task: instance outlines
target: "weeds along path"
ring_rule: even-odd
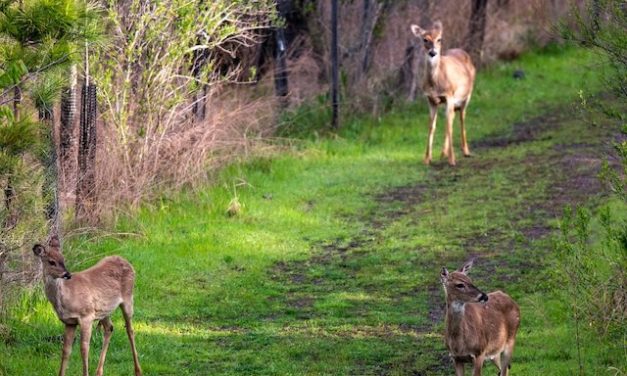
[[[444,306],[439,277],[441,267],[455,268],[471,257],[476,260],[473,275],[477,285],[486,290],[503,289],[522,302],[526,295],[543,289],[547,259],[552,251],[550,237],[565,206],[595,202],[603,190],[597,176],[602,162],[610,152],[608,129],[572,119],[572,106],[554,110],[525,122],[514,124],[510,134],[489,136],[473,143],[475,157],[461,160],[456,168],[450,168],[443,160],[430,167],[427,179],[381,192],[374,192],[371,197],[376,203],[372,209],[354,219],[364,222],[364,228],[357,236],[326,241],[312,247],[313,257],[303,261],[279,263],[271,270],[272,279],[285,287],[285,295],[281,299],[287,313],[293,315],[292,327],[306,326],[313,321],[319,332],[348,342],[363,340],[382,348],[393,347],[397,352],[383,360],[367,359],[350,370],[350,374],[446,375],[453,371],[442,341]],[[515,362],[524,362],[524,340]],[[523,316],[522,332],[528,330]],[[523,305],[523,315],[531,309]]]

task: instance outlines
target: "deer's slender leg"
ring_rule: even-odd
[[[67,368],[69,359],[72,349],[73,342],[75,337],[76,325],[65,325],[64,341],[63,343],[61,363],[59,374],[59,376],[64,376]]]
[[[509,343],[508,344],[502,354],[502,366],[500,374],[500,376],[508,376],[509,372],[509,368],[511,367],[511,360],[513,353],[514,347],[514,343],[513,341]]]
[[[133,313],[132,298],[129,299],[129,301],[122,302],[121,307],[126,325],[126,331],[130,342],[131,348],[134,364],[135,376],[142,376],[142,373],[138,358],[135,342],[134,332],[132,328],[132,324],[131,322]]]
[[[430,115],[429,129],[428,138],[428,142],[425,156],[424,163],[428,165],[432,159],[432,147],[434,135],[436,127],[437,115],[437,105],[429,103]]]
[[[498,369],[500,375],[502,371],[501,354],[499,354],[492,359],[492,360]]]
[[[83,364],[83,376],[89,376],[88,364],[89,362],[89,351],[93,320],[90,318],[85,318],[80,320],[79,324],[80,328],[81,340],[81,353]]]
[[[455,115],[454,107],[453,103],[449,103],[452,101],[447,102],[446,111],[447,122],[446,135],[446,139],[448,139],[448,143],[445,139],[445,149],[443,149],[443,154],[446,154],[448,157],[448,161],[451,166],[455,166],[455,157],[453,145],[453,123]]]
[[[482,355],[480,355],[473,358],[473,376],[481,376],[481,372],[483,364],[485,357]]]
[[[461,132],[461,136],[462,148],[464,156],[468,157],[471,156],[467,141],[465,125],[466,107],[465,103],[460,110],[460,118]]]
[[[113,325],[110,318],[108,317],[101,320],[100,323],[103,329],[103,343],[98,365],[96,372],[96,376],[103,376],[103,369],[106,356],[108,348],[113,331]]]
[[[454,358],[455,372],[456,376],[464,376],[464,364],[462,361],[455,359]]]

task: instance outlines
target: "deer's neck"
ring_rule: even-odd
[[[435,87],[437,84],[438,78],[440,74],[441,68],[441,61],[439,53],[435,58],[431,58],[425,54],[425,82],[426,86],[431,87]]]
[[[44,287],[45,293],[48,299],[53,306],[59,317],[62,318],[64,311],[63,303],[64,291],[64,280],[60,278],[53,278],[46,275]]]
[[[464,320],[466,305],[464,302],[451,300],[447,302],[446,322],[448,335],[455,337],[461,336],[465,331]]]

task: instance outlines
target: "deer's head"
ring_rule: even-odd
[[[55,279],[59,278],[70,279],[71,275],[66,268],[64,261],[64,258],[60,251],[60,245],[57,237],[53,237],[50,241],[48,247],[46,247],[40,244],[35,244],[33,247],[33,253],[42,260],[44,275],[47,275]]]
[[[432,59],[439,57],[441,52],[442,34],[442,24],[439,20],[433,23],[431,28],[427,30],[423,29],[419,26],[414,24],[411,25],[411,30],[414,35],[420,40],[426,54]]]
[[[447,301],[463,305],[463,304],[471,302],[488,302],[488,296],[472,284],[471,280],[467,275],[472,266],[473,262],[469,261],[457,270],[450,273],[446,268],[442,268],[441,279],[447,297]]]

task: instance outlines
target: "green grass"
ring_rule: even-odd
[[[519,302],[522,312],[522,324],[514,357],[513,375],[572,375],[578,369],[569,306],[551,276],[553,244],[551,240],[562,205],[581,200],[596,202],[604,199],[578,187],[555,191],[591,174],[589,167],[571,171],[581,153],[601,159],[601,145],[613,123],[595,111],[594,126],[573,105],[582,89],[587,96],[603,89],[595,55],[576,48],[557,52],[528,54],[516,62],[497,65],[479,74],[468,116],[469,139],[477,145],[474,158],[460,159],[455,169],[436,159],[432,168],[422,165],[427,125],[426,105],[421,102],[378,119],[351,119],[335,137],[316,138],[310,126],[303,139],[288,151],[258,158],[224,168],[216,184],[203,190],[165,198],[118,222],[116,232],[136,235],[70,239],[65,252],[70,270],[77,271],[92,265],[104,255],[121,254],[136,268],[135,325],[141,363],[146,375],[303,375],[307,374],[364,375],[448,375],[454,373],[442,341],[443,328],[438,273],[443,265],[453,269],[470,257],[477,257],[474,274],[477,285],[486,290],[503,289]],[[54,374],[58,369],[62,328],[39,287],[12,306],[8,333],[0,346],[0,375]],[[610,365],[626,370],[622,347],[596,343],[595,335],[586,330],[585,365],[590,374],[603,374]],[[130,375],[133,365],[120,313],[114,315],[115,330],[105,369],[108,375]],[[225,211],[235,194],[243,205],[241,214],[229,218]],[[94,371],[102,338],[98,333],[92,341],[91,367]],[[534,135],[505,147],[498,142],[516,138],[521,127]],[[75,344],[69,374],[80,374],[80,354]],[[442,115],[436,137],[435,156],[443,141]],[[525,80],[515,80],[510,77],[517,67],[526,71]],[[310,121],[311,114],[293,114],[293,122]],[[624,112],[624,103],[608,103]],[[549,112],[557,117],[536,118]]]

